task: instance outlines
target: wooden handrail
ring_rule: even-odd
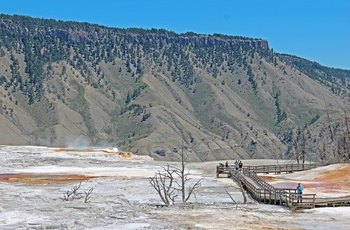
[[[245,188],[254,198],[260,202],[283,205],[289,206],[293,211],[299,208],[314,208],[317,206],[342,205],[347,207],[350,203],[350,196],[327,198],[316,198],[316,194],[301,194],[301,201],[298,202],[298,198],[299,194],[296,193],[296,189],[284,188],[275,188],[270,184],[264,181],[257,173],[280,172],[288,171],[289,172],[307,170],[316,167],[316,164],[306,164],[302,165],[294,164],[287,164],[285,165],[276,165],[254,166],[245,166],[242,171],[236,170],[232,167],[216,167],[217,175],[223,173],[227,174],[235,180],[242,183]]]
[[[298,203],[296,189],[291,189],[275,188],[270,184],[266,182],[256,174],[259,170],[257,166],[246,166],[242,172],[235,170],[231,170],[231,176],[238,182],[240,181],[246,189],[254,198],[260,202],[277,204],[289,206],[294,210],[298,208],[304,208],[306,207],[311,208],[315,208],[315,198],[316,194],[302,194],[301,200],[302,201]],[[283,169],[288,170],[300,170],[300,165],[295,166],[295,164],[289,164],[287,165],[270,165],[260,166],[266,171],[274,171]],[[304,170],[314,167],[313,165],[308,165],[307,167],[303,167]],[[248,181],[246,177],[250,178],[255,184]]]
[[[244,166],[243,168],[246,170],[251,171],[257,173],[273,173],[290,172],[307,170],[310,169],[315,168],[318,166],[315,164],[282,164],[280,165],[271,165],[251,166]]]

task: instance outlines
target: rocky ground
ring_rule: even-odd
[[[186,165],[192,172],[190,184],[202,178],[202,185],[188,204],[169,207],[163,206],[157,194],[148,181],[166,162],[157,162],[148,157],[121,153],[112,149],[106,150],[83,150],[53,149],[35,146],[0,146],[0,229],[7,229],[328,229],[347,229],[350,223],[350,207],[328,208],[322,208],[293,213],[289,209],[279,206],[259,204],[250,198],[247,204],[242,204],[242,194],[236,184],[228,178],[215,178],[215,167],[218,162],[193,163]],[[292,187],[298,180],[305,184],[305,190],[311,192],[319,191],[324,196],[338,194],[349,194],[350,190],[348,186],[350,170],[347,165],[335,165],[324,168],[312,170],[305,172],[266,177],[272,183],[288,183]],[[327,174],[332,178],[332,183],[338,183],[342,185],[340,190],[321,189],[329,183],[326,179]],[[245,165],[270,164],[276,164],[276,160],[245,160]],[[81,182],[81,185],[74,199],[66,200],[65,195]],[[239,204],[235,205],[227,194],[227,190]],[[91,191],[87,202],[84,201],[89,191]],[[178,163],[167,162],[173,165]]]

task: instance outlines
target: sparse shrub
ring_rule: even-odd
[[[63,200],[66,201],[72,201],[72,200],[84,198],[84,203],[87,203],[91,197],[89,196],[92,194],[93,190],[93,188],[91,188],[83,193],[77,191],[81,188],[81,183],[83,182],[81,182],[77,185],[76,185],[71,189],[65,192],[63,196]],[[85,196],[84,194],[85,192]]]

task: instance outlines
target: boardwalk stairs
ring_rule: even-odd
[[[266,174],[273,173],[277,174],[282,173],[292,173],[292,172],[308,170],[318,166],[315,164],[286,164],[282,165],[273,165],[251,166],[246,166],[240,171],[230,167],[221,167],[217,166],[216,172],[217,178],[223,173],[238,183],[241,182],[243,186],[251,196],[259,202],[263,203],[286,206],[291,208],[292,211],[303,209],[320,207],[331,206],[345,206],[350,205],[350,196],[334,198],[320,198],[316,199],[316,194],[303,194],[301,195],[297,194],[296,189],[284,188],[276,188],[259,177],[257,174],[260,173]]]

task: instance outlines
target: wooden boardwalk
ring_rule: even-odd
[[[350,206],[350,195],[346,196],[337,197],[321,198],[316,198],[315,205],[317,207],[331,207],[346,206]]]
[[[284,173],[291,173],[299,171],[303,171],[315,168],[318,166],[315,164],[282,164],[280,165],[271,165],[251,166],[244,166],[244,170],[246,171],[258,173],[262,173],[266,174],[273,173],[277,174]],[[217,166],[216,173],[218,178],[220,174],[225,174],[229,176],[235,171],[235,167],[221,167]]]
[[[221,167],[217,166],[216,171],[217,178],[222,174],[226,175],[239,183],[241,182],[243,186],[251,195],[255,199],[259,202],[278,205],[282,205],[290,207],[293,211],[299,209],[314,208],[321,207],[350,206],[350,196],[326,198],[316,198],[316,194],[302,194],[301,196],[297,194],[296,189],[290,189],[276,188],[259,177],[256,173],[266,173],[264,174],[273,173],[290,173],[298,171],[308,170],[316,167],[316,164],[306,164],[302,165],[292,164],[287,164],[283,165],[273,165],[251,166],[245,166],[242,171],[235,170],[234,168],[228,167]]]
[[[270,174],[269,173],[281,174],[279,173],[291,173],[299,171],[303,171],[315,168],[318,166],[315,164],[284,164],[282,165],[271,165],[251,166],[247,166],[243,168],[251,172],[260,173]]]

